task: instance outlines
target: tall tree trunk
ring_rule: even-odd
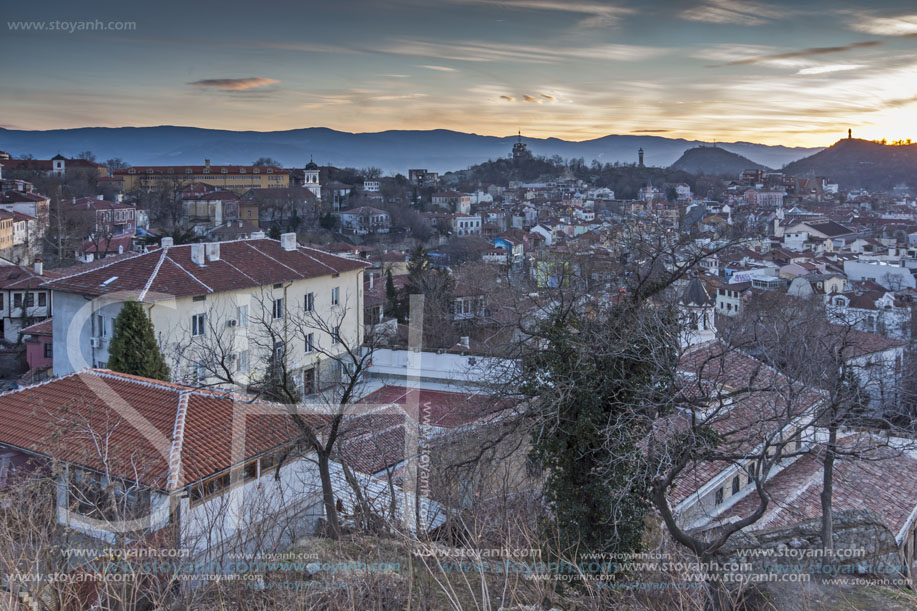
[[[832,505],[833,487],[833,469],[835,457],[837,434],[837,425],[833,424],[829,426],[829,438],[826,448],[826,454],[823,464],[823,489],[821,493],[822,519],[821,537],[823,550],[833,549],[833,509]]]
[[[327,532],[329,537],[336,540],[340,537],[340,526],[336,506],[336,501],[333,490],[332,485],[329,467],[329,454],[326,452],[318,452],[318,462],[320,478],[322,486],[323,498],[327,527],[326,525]]]

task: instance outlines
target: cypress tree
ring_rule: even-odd
[[[156,341],[152,324],[141,305],[137,302],[131,301],[124,304],[114,323],[114,332],[109,348],[108,368],[114,371],[165,381],[169,381],[169,369]]]

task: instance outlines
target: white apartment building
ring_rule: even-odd
[[[228,368],[234,381],[243,384],[262,378],[268,367],[280,358],[304,395],[331,384],[339,374],[334,358],[346,345],[357,346],[362,340],[363,263],[296,244],[295,234],[283,234],[280,240],[265,239],[260,232],[247,240],[172,246],[166,239],[159,249],[122,259],[46,283],[61,314],[54,322],[54,374],[62,375],[87,367],[106,367],[115,319],[126,300],[135,300],[143,304],[175,381],[197,384],[216,384]]]

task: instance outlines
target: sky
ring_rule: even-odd
[[[389,0],[172,2],[142,3],[46,0],[40,3],[5,3],[0,31],[0,126],[12,129],[53,129],[90,126],[184,125],[220,129],[269,131],[318,126],[359,133],[398,129],[446,129],[505,137],[520,130],[527,136],[585,140],[611,134],[646,134],[703,140],[746,141],[794,146],[826,146],[845,136],[849,127],[860,138],[917,139],[917,5],[911,0],[874,0],[870,2],[753,0]]]

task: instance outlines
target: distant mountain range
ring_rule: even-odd
[[[689,173],[698,175],[702,174],[716,176],[725,176],[736,177],[747,169],[769,169],[764,166],[736,153],[717,147],[702,146],[689,149],[671,166],[672,169],[681,170]]]
[[[262,156],[274,158],[287,167],[303,167],[312,157],[317,163],[356,167],[378,167],[387,173],[405,173],[412,167],[441,172],[463,169],[473,164],[509,155],[516,137],[492,137],[446,130],[351,133],[322,128],[311,128],[271,132],[233,131],[174,126],[153,127],[87,128],[40,131],[0,129],[0,148],[16,157],[31,154],[38,158],[49,158],[59,153],[69,157],[89,149],[100,162],[117,156],[132,165],[169,165],[200,164],[207,158],[215,164],[247,164]],[[611,135],[600,138],[578,142],[555,139],[522,138],[534,155],[550,157],[558,155],[565,159],[581,157],[588,161],[633,163],[637,161],[637,150],[643,148],[647,166],[668,167],[687,150],[709,143],[644,135]],[[759,164],[777,168],[817,152],[819,148],[800,148],[736,142],[717,144],[718,149],[745,156]]]
[[[863,188],[871,190],[889,190],[901,183],[917,189],[917,144],[901,146],[889,145],[858,139],[842,139],[830,147],[810,156],[789,164],[783,169],[786,173],[801,176],[824,176],[839,184],[841,188]]]

